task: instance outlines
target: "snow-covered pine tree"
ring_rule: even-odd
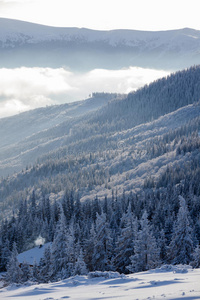
[[[81,220],[82,220],[82,209],[79,195],[76,195],[76,200],[74,206],[74,218],[76,221],[77,222]]]
[[[39,278],[40,280],[39,275],[39,269],[36,261],[34,260],[32,271],[31,281],[35,282],[39,282]]]
[[[7,268],[6,279],[9,283],[21,283],[22,271],[19,266],[19,263],[17,258],[18,254],[16,244],[14,241],[12,252],[10,258],[8,262]]]
[[[164,230],[162,229],[160,232],[159,239],[158,237],[158,242],[160,249],[160,258],[162,262],[162,263],[166,263],[167,256],[167,252],[166,239]]]
[[[2,240],[1,245],[1,251],[0,256],[1,254],[0,261],[0,271],[6,271],[7,266],[11,253],[9,247],[9,240],[7,239],[3,242]]]
[[[46,283],[50,280],[51,276],[51,250],[50,246],[49,246],[45,248],[43,257],[40,260],[38,268],[39,273],[38,275],[40,282],[46,282]]]
[[[75,264],[73,275],[84,275],[88,274],[88,272],[86,264],[84,260],[84,258],[82,248],[80,249],[80,253]]]
[[[95,225],[96,225],[96,232],[94,244],[94,250],[92,260],[93,268],[96,270],[103,271],[108,270],[112,270],[111,257],[112,259],[112,239],[110,234],[110,230],[106,221],[106,215],[103,213],[100,215],[97,213]]]
[[[181,196],[179,196],[180,206],[177,216],[176,222],[175,222],[173,230],[172,238],[168,248],[168,258],[170,263],[177,264],[189,264],[192,259],[192,254],[194,249],[192,237],[192,230],[190,225],[188,209],[186,203],[185,199]]]
[[[160,249],[158,248],[156,240],[154,236],[150,225],[147,216],[147,212],[145,211],[140,221],[140,224],[141,228],[138,233],[135,241],[134,248],[134,253],[135,254],[130,257],[131,263],[131,265],[127,266],[127,269],[131,272],[138,272],[147,270],[152,269],[156,267],[160,264]]]
[[[135,220],[131,211],[131,203],[129,203],[128,209],[126,213],[123,214],[121,221],[121,226],[120,230],[121,230],[120,234],[116,243],[116,247],[115,251],[116,255],[113,261],[114,266],[116,270],[122,273],[126,273],[127,272],[126,267],[127,266],[131,263],[130,260],[130,256],[133,255],[134,249],[134,240],[136,236],[137,232],[138,223],[136,219]]]
[[[74,219],[72,219],[69,225],[69,227],[67,231],[67,247],[66,251],[67,257],[66,255],[67,263],[67,272],[68,276],[72,276],[75,264],[76,256],[75,258],[76,251],[75,238]]]
[[[85,257],[85,261],[88,267],[89,271],[95,271],[95,266],[93,264],[94,249],[95,245],[96,237],[96,233],[94,223],[92,223],[91,228],[89,233],[89,237],[84,243]]]
[[[200,266],[200,245],[197,245],[194,251],[193,256],[193,260],[191,264],[193,268],[199,268]]]
[[[68,256],[67,249],[68,245],[67,236],[66,224],[64,223],[66,222],[64,213],[61,204],[60,207],[60,213],[59,220],[56,227],[56,230],[54,238],[52,245],[51,258],[51,271],[50,269],[51,275],[51,279],[54,280],[60,278],[60,274],[62,270],[62,276],[66,277],[68,276],[67,267],[67,263],[68,259],[67,254]],[[64,269],[66,273],[66,276],[64,276],[63,271]]]
[[[22,273],[21,278],[21,282],[24,282],[22,283],[26,282],[31,279],[31,269],[29,265],[25,260],[21,265],[21,269]]]

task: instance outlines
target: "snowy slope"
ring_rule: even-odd
[[[29,250],[19,254],[17,258],[18,258],[19,263],[27,262],[28,264],[33,265],[35,261],[35,263],[39,264],[40,259],[43,257],[45,249],[51,245],[51,243],[47,243],[42,246],[42,247],[39,245]]]
[[[22,65],[29,66],[66,66],[80,69],[84,68],[88,69],[97,67],[110,68],[123,67],[133,65],[171,68],[174,70],[178,68],[182,68],[200,62],[200,55],[199,51],[200,43],[200,31],[187,28],[177,30],[153,32],[130,30],[121,30],[99,31],[82,28],[62,28],[45,26],[21,21],[0,18],[0,51],[3,56],[0,65],[6,67],[18,66]]]
[[[146,178],[151,174],[151,176],[157,178],[165,170],[168,165],[174,166],[178,164],[183,165],[186,161],[186,156],[183,158],[175,157],[174,151],[169,152],[156,158],[149,159],[146,155],[146,142],[151,140],[152,138],[159,137],[176,128],[179,128],[185,124],[187,124],[193,119],[200,116],[200,102],[199,104],[189,105],[167,115],[160,117],[158,120],[137,126],[129,130],[118,132],[111,136],[109,140],[118,141],[118,155],[112,160],[101,162],[101,166],[104,170],[108,170],[112,175],[110,178],[109,188],[106,185],[98,186],[90,192],[84,194],[81,200],[92,199],[97,195],[99,199],[103,199],[105,196],[110,197],[112,196],[112,189],[117,189],[119,195],[123,195],[123,190],[139,190],[143,185]],[[187,159],[190,160],[190,156]]]
[[[176,47],[180,47],[182,52],[189,51],[192,49],[191,43],[198,45],[200,44],[200,31],[186,28],[180,30],[160,31],[156,32],[154,31],[150,32],[146,31],[128,30],[122,30],[100,31],[83,28],[65,28],[53,27],[35,24],[22,21],[12,20],[0,18],[0,39],[2,42],[2,47],[14,47],[18,44],[28,43],[32,44],[41,42],[56,41],[68,41],[66,42],[76,41],[80,43],[87,42],[105,42],[112,46],[116,46],[120,45],[132,47],[140,47],[152,49],[158,48],[162,45],[168,45],[168,49],[172,49]],[[168,44],[170,40],[171,44]]]
[[[82,111],[86,113],[95,108],[91,104],[96,101],[91,99],[89,100],[70,105],[50,107],[45,109],[39,109],[24,113],[17,116],[7,118],[0,120],[0,132],[2,139],[0,142],[0,174],[3,175],[10,174],[14,171],[19,171],[31,162],[32,163],[40,156],[51,151],[53,151],[65,145],[70,145],[70,141],[73,130],[73,126],[83,126],[81,122],[83,120],[75,118],[82,115],[79,111],[84,105],[87,109]],[[128,140],[134,136],[135,148],[142,148],[142,143],[147,140],[155,136],[160,136],[172,129],[182,126],[200,115],[200,105],[194,104],[179,109],[176,111],[159,118],[158,120],[137,126],[131,129],[124,131],[120,131],[108,137],[110,141],[116,141],[120,140],[122,144],[127,146],[127,152],[130,146]],[[112,161],[112,168],[117,169],[117,161]],[[78,143],[82,146],[82,139],[78,139]],[[72,145],[75,140],[72,140]]]
[[[165,299],[172,299],[174,300],[185,299],[189,300],[200,299],[200,269],[193,269],[181,266],[177,267],[168,266],[155,270],[145,272],[119,276],[115,278],[105,278],[103,277],[90,279],[88,276],[77,276],[61,281],[53,283],[36,285],[27,285],[25,286],[15,285],[4,288],[0,290],[0,299],[3,300],[9,299],[14,300],[20,299],[49,300],[59,300],[63,299],[82,300],[98,300],[102,299],[129,300],[137,300],[154,299],[158,300]]]
[[[96,196],[103,200],[105,196],[112,198],[112,190],[117,189],[118,195],[122,195],[125,189],[128,193],[131,189],[136,191],[143,187],[145,179],[150,175],[156,179],[164,172],[168,165],[183,165],[187,160],[190,161],[190,156],[176,156],[173,150],[167,152],[154,158],[149,157],[147,153],[147,145],[150,140],[156,137],[161,137],[169,131],[187,124],[200,115],[200,104],[194,104],[181,108],[176,111],[161,117],[158,120],[137,126],[128,130],[120,131],[113,134],[108,134],[105,140],[109,144],[114,146],[113,150],[109,150],[105,149],[103,153],[111,152],[107,159],[100,158],[94,163],[80,165],[81,169],[87,172],[95,167],[95,163],[98,163],[98,167],[104,172],[110,174],[109,184],[104,183],[95,185],[92,189],[88,189],[87,186],[80,189],[80,196],[82,201],[90,199],[93,200]],[[81,152],[86,142],[88,154],[93,148],[92,140],[78,139],[77,143],[70,141],[71,137],[67,134],[56,138],[52,136],[48,141],[44,141],[40,140],[40,144],[35,146],[39,140],[32,140],[33,147],[29,149],[25,149],[26,144],[24,140],[19,147],[17,144],[13,146],[13,153],[19,150],[22,152],[17,156],[12,156],[6,160],[2,160],[0,165],[2,174],[4,170],[12,172],[14,170],[20,170],[40,155],[43,155],[52,149],[51,158],[56,157],[56,151],[62,151],[62,146],[66,145],[72,149],[73,153],[78,155],[79,148]],[[19,180],[18,185],[23,184],[23,180],[32,182],[30,186],[38,184],[37,179],[34,174],[34,170],[29,169],[26,173],[20,173],[11,177],[11,181]],[[104,149],[100,146],[105,146],[100,136],[95,139],[97,149]],[[62,198],[63,193],[58,194],[52,194],[51,198],[55,200]],[[61,160],[61,164],[64,164],[65,160]],[[76,123],[82,128],[82,124]],[[42,169],[42,164],[38,167]],[[64,170],[63,176],[66,175]],[[31,147],[31,139],[29,144]]]
[[[77,119],[97,110],[108,103],[111,99],[115,98],[115,94],[95,94],[95,96],[86,100],[63,105],[51,106],[45,108],[41,108],[33,110],[11,117],[0,119],[0,134],[1,138],[0,143],[0,168],[5,168],[6,173],[2,172],[1,174],[9,174],[13,167],[16,170],[21,170],[22,166],[21,162],[24,161],[25,165],[37,156],[42,154],[62,145],[64,137],[71,135],[71,128]],[[25,160],[21,157],[24,155],[28,157]],[[58,136],[59,128],[61,128],[59,134]],[[39,146],[41,150],[37,150]],[[9,160],[12,156],[12,161]]]
[[[184,76],[181,76],[181,85],[177,90],[177,83],[171,93],[176,95],[172,100],[177,102],[179,109],[165,115],[167,109],[162,111],[159,118],[147,123],[143,123],[145,119],[141,118],[135,123],[135,118],[144,112],[140,109],[135,110],[136,101],[131,109],[126,98],[112,101],[112,98],[92,98],[81,103],[44,108],[29,112],[13,117],[2,119],[0,123],[0,131],[2,138],[0,142],[0,175],[5,176],[9,174],[11,176],[0,181],[0,191],[2,203],[11,203],[10,198],[20,199],[20,193],[26,189],[31,190],[35,185],[39,192],[47,183],[51,188],[48,192],[53,200],[61,199],[66,188],[65,182],[79,191],[81,200],[93,200],[97,195],[99,199],[112,197],[112,190],[117,190],[119,195],[123,194],[124,189],[128,193],[133,190],[138,191],[144,186],[145,180],[151,176],[157,182],[168,166],[181,166],[192,160],[192,154],[188,151],[187,155],[178,155],[177,149],[179,145],[177,141],[172,142],[176,133],[167,138],[163,135],[184,125],[194,124],[194,120],[200,116],[200,103],[195,102],[198,97],[198,80],[200,73],[191,78],[197,78],[197,83],[194,88],[188,87],[187,91],[183,91]],[[157,112],[159,107],[160,99],[169,99],[161,94],[156,103],[153,97],[151,110]],[[189,99],[183,101],[184,94],[190,90],[197,93],[189,95]],[[160,85],[152,90],[157,91],[161,89]],[[108,102],[108,104],[99,109],[97,108]],[[153,113],[146,121],[152,120]],[[95,180],[88,180],[92,175]],[[200,127],[192,127],[197,131]],[[63,183],[59,185],[61,177]],[[181,91],[180,95],[175,91]],[[143,88],[146,93],[147,88]],[[185,103],[194,103],[189,105]],[[12,185],[11,189],[7,188]]]
[[[116,97],[115,94],[96,94],[94,97],[84,100],[76,102],[63,104],[64,105],[56,105],[43,108],[40,108],[26,112],[10,117],[0,119],[0,134],[1,138],[0,143],[0,147],[3,147],[18,142],[18,143],[36,133],[56,126],[67,120],[71,121],[76,118],[95,111],[106,104],[112,99]]]

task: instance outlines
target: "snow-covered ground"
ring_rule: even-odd
[[[0,300],[11,299],[9,300],[16,299],[53,300],[70,299],[83,300],[118,299],[122,300],[145,299],[185,299],[189,300],[196,299],[200,299],[200,269],[193,269],[181,267],[166,266],[159,269],[145,272],[128,275],[120,275],[116,276],[116,274],[110,278],[100,277],[94,278],[90,278],[87,276],[77,276],[61,281],[54,283],[34,285],[14,285],[0,289]]]
[[[1,47],[6,48],[26,44],[35,44],[40,42],[57,41],[63,42],[78,41],[79,43],[83,42],[97,42],[95,41],[106,43],[109,45],[116,46],[120,45],[138,48],[140,53],[140,51],[158,49],[162,48],[165,51],[170,50],[184,52],[194,52],[198,55],[198,48],[200,36],[200,31],[188,28],[178,30],[160,31],[149,31],[127,30],[116,30],[106,31],[92,30],[84,28],[63,28],[47,26],[11,19],[0,18],[0,41],[2,41]]]
[[[35,261],[35,263],[39,264],[40,259],[43,257],[44,252],[47,247],[51,246],[51,243],[47,243],[42,246],[43,247],[38,246],[33,248],[18,255],[18,259],[19,263],[23,263],[25,261],[31,265],[33,265]]]

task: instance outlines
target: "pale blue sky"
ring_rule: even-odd
[[[48,25],[70,27],[85,27],[95,29],[104,30],[124,28],[128,29],[151,30],[162,30],[183,28],[188,27],[200,30],[199,4],[199,0],[112,0],[0,0],[0,17],[12,18]]]

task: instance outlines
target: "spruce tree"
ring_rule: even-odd
[[[62,270],[62,276],[64,276],[65,277],[63,274],[63,270],[65,270],[66,271],[66,275],[67,278],[67,249],[68,243],[67,239],[66,222],[64,213],[61,206],[60,207],[60,215],[58,223],[57,222],[56,230],[54,238],[52,245],[51,258],[51,277],[54,281],[56,279],[61,275],[59,275]]]
[[[94,271],[95,269],[95,267],[93,263],[94,252],[96,237],[96,233],[94,223],[92,223],[91,228],[89,232],[89,237],[84,243],[85,257],[85,261],[88,267],[89,271]]]
[[[22,272],[19,266],[19,263],[17,258],[18,254],[17,250],[16,243],[14,243],[13,246],[12,252],[9,260],[7,266],[6,280],[10,283],[19,283],[21,282]]]
[[[106,221],[106,215],[103,213],[100,215],[97,213],[95,225],[96,225],[96,232],[94,244],[94,250],[92,260],[93,265],[95,269],[100,271],[111,270],[112,268],[111,257],[112,259],[112,240],[110,232],[110,230]]]
[[[80,253],[75,264],[73,275],[87,275],[88,273],[87,267],[85,262],[84,259],[82,248],[80,249]]]
[[[116,255],[113,261],[115,269],[120,272],[123,273],[127,272],[126,266],[127,266],[131,263],[130,260],[130,256],[133,255],[134,249],[134,240],[136,236],[137,228],[138,227],[137,220],[134,220],[133,215],[131,211],[131,204],[129,204],[127,213],[126,213],[122,216],[121,223],[121,230],[120,234],[116,243],[116,247],[115,251]]]
[[[45,248],[43,257],[40,260],[38,268],[39,274],[38,279],[39,277],[40,282],[46,282],[46,283],[50,280],[51,276],[51,250],[50,246],[49,246]]]
[[[39,282],[40,281],[39,274],[39,269],[36,261],[34,260],[33,266],[32,270],[31,279],[33,282]]]
[[[75,237],[74,220],[72,219],[70,223],[69,227],[67,231],[67,245],[66,254],[67,268],[68,276],[72,276],[75,264],[76,258],[76,250]]]
[[[2,242],[1,249],[1,254],[0,267],[0,271],[6,271],[7,266],[11,253],[11,252],[9,248],[9,240],[7,239],[6,238],[5,242]]]
[[[156,267],[160,264],[160,250],[157,245],[155,237],[154,238],[153,233],[147,217],[147,213],[146,210],[143,214],[141,221],[140,219],[140,224],[141,228],[138,233],[134,245],[134,253],[135,254],[130,257],[131,263],[127,268],[130,272],[138,272],[147,270],[152,269]]]
[[[193,256],[193,260],[191,264],[193,268],[199,268],[200,266],[200,246],[198,245],[197,245],[194,251]]]
[[[21,265],[21,269],[22,273],[21,278],[21,282],[24,282],[22,283],[26,282],[31,279],[31,269],[29,265],[25,260]]]
[[[170,263],[177,264],[189,264],[192,259],[192,255],[194,247],[193,245],[192,234],[192,230],[190,225],[188,208],[187,207],[185,200],[182,196],[179,196],[180,206],[175,224],[174,225],[172,237],[168,250],[168,258]]]

